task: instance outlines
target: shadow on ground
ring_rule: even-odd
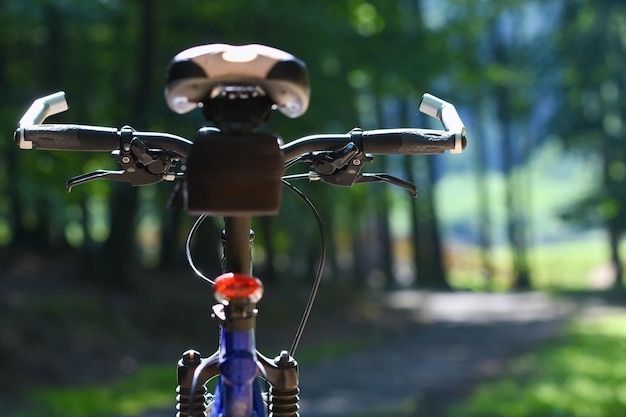
[[[477,383],[500,374],[505,368],[509,360],[558,336],[563,324],[572,312],[572,307],[563,302],[556,302],[546,295],[537,293],[506,294],[436,293],[405,291],[380,296],[380,300],[387,312],[389,323],[382,346],[301,370],[302,416],[386,416],[390,415],[423,416],[443,416],[447,407],[466,397]],[[394,327],[394,317],[401,317],[405,323],[400,327]]]

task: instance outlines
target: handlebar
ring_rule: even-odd
[[[441,154],[447,150],[451,153],[461,153],[467,144],[465,135],[432,130],[408,129],[385,129],[366,131],[355,129],[346,134],[328,135],[313,135],[301,138],[281,146],[287,160],[293,159],[301,155],[311,152],[333,150],[339,149],[351,142],[355,143],[359,149],[366,153],[379,155],[402,154]]]
[[[17,129],[14,137],[20,149],[57,150],[87,151],[102,152],[112,151],[120,148],[120,141],[118,129],[94,126],[74,125],[40,125],[24,126]]]
[[[461,153],[466,145],[466,132],[462,122],[453,105],[426,93],[419,104],[420,111],[439,120],[443,125],[445,130],[418,129],[385,129],[366,131],[355,129],[345,134],[328,135],[324,134],[307,136],[280,146],[287,161],[311,152],[338,150],[352,142],[365,153],[376,154],[439,154],[448,151],[452,153]],[[68,110],[64,92],[59,92],[36,100],[20,120],[14,136],[16,142],[21,149],[84,151],[116,151],[125,146],[122,136],[122,129],[70,124],[41,124],[47,117]],[[160,149],[184,158],[188,155],[192,142],[179,136],[165,133],[133,131],[132,136],[140,139],[149,148]]]

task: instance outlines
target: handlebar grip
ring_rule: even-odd
[[[376,154],[440,154],[446,151],[452,151],[464,148],[466,140],[465,135],[451,132],[427,130],[425,129],[383,129],[381,130],[362,131],[362,137],[363,151],[367,153]]]
[[[111,151],[119,149],[120,145],[120,134],[116,128],[110,128],[94,126],[72,125],[35,125],[31,126],[19,127],[15,132],[14,138],[19,147],[23,149],[28,149],[35,148],[41,150],[93,151]]]

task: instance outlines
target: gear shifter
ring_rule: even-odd
[[[169,156],[157,150],[150,150],[139,138],[131,136],[134,130],[126,125],[122,130],[122,145],[121,150],[112,152],[112,156],[117,159],[123,170],[116,171],[106,170],[99,170],[74,177],[67,182],[66,187],[69,193],[74,186],[98,179],[103,179],[129,183],[134,186],[139,186],[153,184],[165,180],[172,180],[176,178],[176,173],[168,173],[169,169],[173,166],[173,162]]]
[[[350,142],[338,151],[313,154],[306,158],[311,164],[316,174],[315,178],[328,183],[341,186],[351,186],[356,183],[364,183],[383,182],[403,188],[409,191],[415,198],[417,195],[417,188],[412,183],[384,173],[371,173],[361,174],[364,164],[373,160],[372,156],[362,153],[354,142]]]

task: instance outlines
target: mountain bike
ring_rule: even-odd
[[[19,122],[13,138],[21,149],[110,152],[121,166],[120,171],[100,170],[75,177],[67,181],[67,189],[97,179],[125,182],[133,186],[142,186],[167,181],[176,182],[169,204],[200,216],[191,229],[186,244],[187,259],[194,272],[211,286],[217,302],[212,308],[212,317],[219,325],[220,337],[218,351],[205,358],[195,349],[184,352],[177,366],[177,416],[246,417],[293,417],[299,415],[298,366],[295,355],[320,284],[325,256],[325,239],[322,222],[312,203],[292,182],[296,180],[320,181],[340,186],[381,182],[403,187],[415,196],[418,191],[413,184],[384,173],[364,173],[363,168],[377,154],[412,154],[461,153],[466,145],[466,131],[453,105],[429,94],[422,97],[418,110],[441,121],[444,130],[404,128],[365,131],[357,128],[343,134],[315,134],[283,144],[277,136],[257,130],[275,109],[292,119],[300,116],[308,109],[310,90],[306,65],[291,54],[264,45],[244,45],[210,44],[187,49],[174,57],[167,70],[165,97],[169,108],[182,115],[199,107],[210,126],[201,128],[193,141],[168,133],[136,131],[128,126],[117,128],[68,124],[43,124],[46,117],[68,110],[64,92],[60,92],[35,100]],[[254,235],[250,228],[253,217],[274,215],[279,213],[282,187],[287,187],[305,202],[318,222],[322,245],[322,254],[309,298],[291,347],[271,359],[257,351],[255,343],[255,320],[263,291],[262,281],[252,275],[251,252]],[[190,248],[193,234],[207,216],[224,217],[222,274],[214,279],[207,277],[195,266]],[[308,172],[285,175],[286,169],[299,164],[307,166]],[[208,380],[215,380],[215,391],[209,394],[206,387]]]

